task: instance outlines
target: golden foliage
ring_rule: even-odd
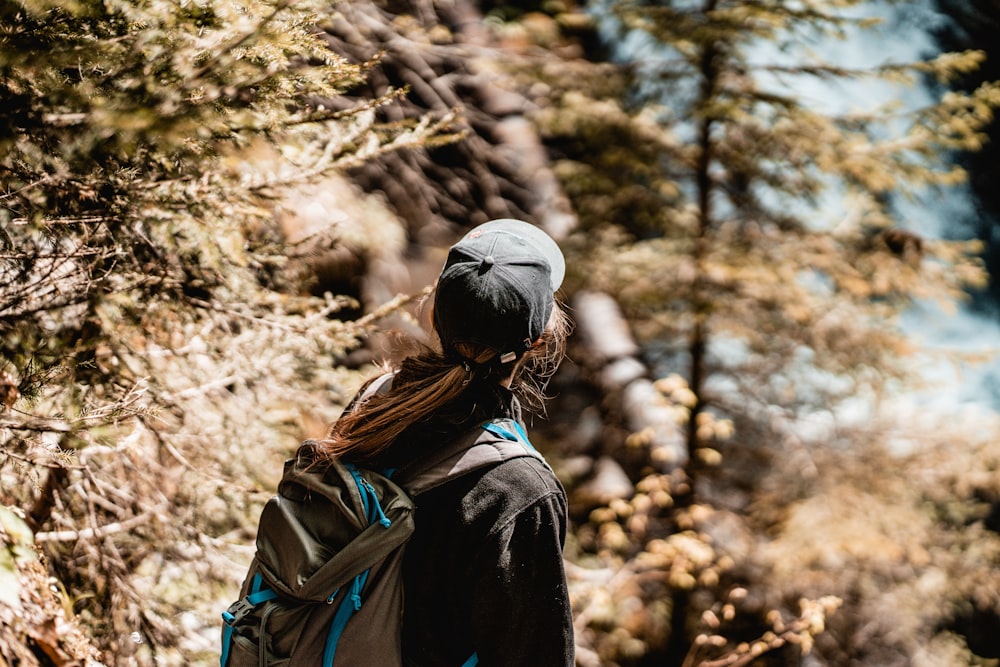
[[[13,2],[0,29],[0,89],[10,104],[0,137],[4,205],[0,211],[0,358],[4,408],[0,414],[0,503],[20,506],[50,568],[67,585],[68,611],[95,632],[109,664],[196,664],[217,651],[216,608],[226,606],[248,559],[248,530],[289,446],[321,431],[362,378],[342,361],[382,317],[402,307],[405,297],[350,323],[343,315],[356,301],[314,289],[308,265],[315,254],[339,248],[385,262],[402,237],[395,217],[333,181],[345,169],[389,152],[447,140],[448,112],[388,125],[378,111],[397,102],[399,91],[368,99],[350,98],[367,69],[331,52],[314,26],[330,6],[320,2],[106,2]],[[306,186],[338,191],[337,202],[309,212],[294,189]],[[284,205],[311,217],[309,232],[290,240],[278,214]],[[363,219],[370,235],[383,239],[386,257],[352,243],[353,219]]]
[[[650,516],[639,511],[650,504],[649,473],[659,467],[644,431],[622,435],[622,455],[640,481],[634,499],[591,510],[577,534],[580,548],[633,575],[644,562],[663,579],[645,598],[670,607],[673,635],[634,635],[617,626],[584,628],[588,643],[609,664],[631,664],[636,650],[676,661],[686,638],[694,645],[690,664],[750,664],[765,650],[782,648],[772,664],[791,664],[810,647],[817,664],[908,664],[971,654],[949,639],[964,593],[946,590],[958,562],[981,577],[995,539],[985,535],[983,550],[952,561],[935,543],[962,543],[983,531],[945,526],[923,501],[917,462],[887,454],[894,436],[879,430],[904,427],[890,417],[898,388],[917,386],[929,356],[901,328],[900,317],[917,302],[952,306],[986,281],[975,243],[925,238],[897,204],[922,196],[931,199],[964,180],[962,170],[950,162],[954,151],[978,148],[999,101],[992,82],[969,94],[946,93],[922,106],[906,107],[891,93],[867,106],[816,102],[797,92],[797,81],[833,90],[845,81],[902,93],[928,75],[942,82],[977,68],[983,53],[942,54],[922,62],[877,64],[865,69],[847,68],[802,46],[818,34],[842,39],[877,25],[859,14],[864,3],[815,1],[797,3],[614,3],[610,9],[623,28],[647,39],[641,56],[608,74],[606,63],[586,70],[581,63],[530,70],[551,85],[553,105],[534,116],[560,159],[557,171],[581,219],[580,232],[568,241],[572,286],[614,294],[657,371],[675,376],[657,383],[687,423],[690,461],[683,494],[670,484],[669,498]],[[799,599],[811,600],[800,623],[812,630],[791,647],[771,621],[794,617]],[[615,582],[602,582],[601,605],[615,611]],[[947,492],[946,506],[969,509],[971,494]],[[682,639],[683,624],[701,618],[706,632]],[[826,623],[811,622],[817,609],[831,612],[837,599],[844,604]],[[928,443],[945,443],[953,431],[942,428]],[[988,619],[997,608],[984,599],[976,605]],[[733,588],[747,592],[738,604],[726,598]],[[759,636],[741,646],[729,638]],[[858,424],[858,413],[871,419],[868,429]]]
[[[24,667],[40,667],[44,665],[100,667],[98,651],[65,608],[65,592],[58,587],[58,582],[50,577],[36,551],[31,531],[14,508],[0,506],[0,661],[5,665],[20,665]]]

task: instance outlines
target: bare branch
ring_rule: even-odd
[[[98,539],[114,534],[128,531],[147,522],[155,512],[152,510],[123,521],[111,523],[96,527],[92,527],[79,530],[52,531],[36,533],[34,538],[38,542],[67,542]]]

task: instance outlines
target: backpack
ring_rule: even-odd
[[[339,461],[314,464],[317,442],[306,440],[285,466],[277,495],[267,502],[260,517],[256,552],[237,600],[225,611],[220,667],[402,667],[402,560],[405,544],[414,531],[414,496],[469,473],[517,457],[532,456],[544,462],[515,420],[492,420],[441,448],[404,471],[405,482],[392,479],[392,471],[375,471]],[[475,653],[459,667],[472,667],[479,662]]]

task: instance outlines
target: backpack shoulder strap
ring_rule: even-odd
[[[495,419],[485,423],[436,450],[427,457],[401,470],[402,484],[411,496],[416,496],[473,471],[499,464],[505,461],[521,457],[532,457],[547,465],[544,458],[529,441],[523,427],[513,419]]]
[[[428,456],[403,467],[397,471],[382,471],[401,485],[411,497],[432,489],[451,480],[479,469],[495,465],[514,458],[530,456],[536,458],[548,467],[544,458],[530,442],[522,425],[513,418],[497,418],[484,423],[437,449]],[[345,412],[351,411],[374,395],[385,393],[391,388],[395,372],[388,372],[373,379],[359,391],[346,407]]]

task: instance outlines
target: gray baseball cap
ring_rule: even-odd
[[[480,344],[496,350],[503,364],[520,357],[541,335],[551,315],[555,292],[559,289],[565,274],[565,263],[562,253],[554,240],[538,227],[524,221],[506,218],[494,220],[475,227],[452,247],[438,280],[434,301],[434,325],[446,352],[457,343]]]

